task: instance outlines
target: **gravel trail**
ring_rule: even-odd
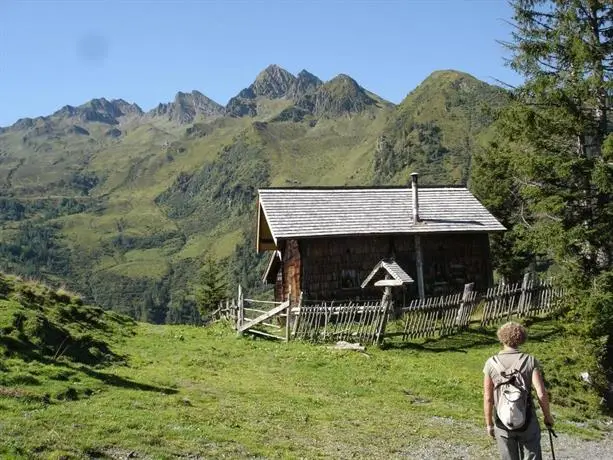
[[[453,441],[453,431],[458,430],[465,430],[477,437],[483,437],[484,433],[471,425],[449,419],[435,417],[433,422],[445,426],[445,430],[449,432],[449,440],[445,441],[439,440],[430,441],[411,448],[399,455],[398,458],[411,459],[478,460],[494,460],[499,458],[495,441],[491,440],[488,447],[484,448],[474,443],[462,443]],[[555,456],[556,460],[613,460],[613,430],[603,433],[603,438],[597,441],[585,440],[574,436],[558,433],[558,437],[553,439]],[[552,458],[548,432],[543,430],[541,442],[544,460]]]

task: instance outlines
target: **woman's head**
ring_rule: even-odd
[[[525,328],[522,325],[515,322],[507,322],[498,329],[497,334],[498,338],[503,345],[513,348],[516,348],[525,342],[527,337],[527,333]]]

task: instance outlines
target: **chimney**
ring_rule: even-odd
[[[414,224],[420,221],[419,212],[418,189],[418,173],[415,172],[411,174],[412,186],[412,206],[413,222]]]

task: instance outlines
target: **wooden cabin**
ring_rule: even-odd
[[[305,300],[367,299],[380,297],[382,291],[373,287],[361,288],[361,284],[375,265],[383,259],[393,260],[415,280],[403,295],[410,297],[437,295],[461,291],[465,283],[474,282],[476,290],[486,288],[493,283],[488,234],[506,229],[465,187],[418,187],[416,174],[412,174],[412,187],[333,187],[265,188],[258,191],[257,252],[273,251],[263,281],[275,285],[275,299],[295,301],[302,291]]]

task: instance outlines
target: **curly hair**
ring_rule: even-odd
[[[502,344],[512,348],[516,348],[525,342],[527,338],[527,333],[525,328],[521,324],[514,322],[507,322],[499,328],[497,332],[497,336],[499,340]]]

